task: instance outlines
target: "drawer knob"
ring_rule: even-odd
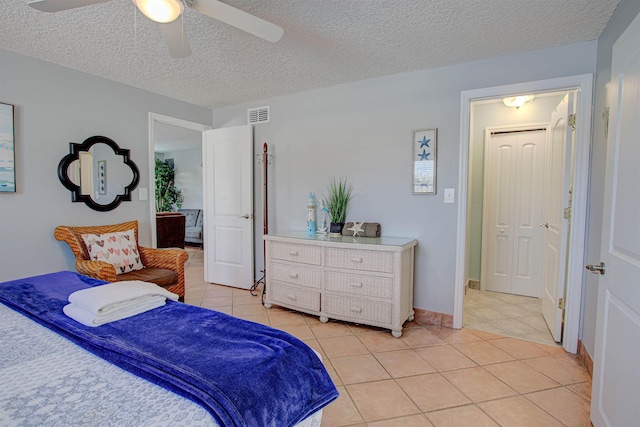
[[[291,294],[288,294],[287,297],[291,300],[295,301],[297,299],[295,295]]]
[[[355,258],[351,258],[351,262],[356,263],[361,263],[363,262],[363,258],[361,257],[353,257]]]
[[[289,276],[291,278],[297,279],[298,278],[298,274],[296,273],[290,273]]]
[[[358,307],[351,307],[350,310],[351,311],[355,313],[360,313],[362,312],[362,308]]]
[[[363,283],[359,282],[353,282],[352,281],[351,286],[357,288],[361,288],[363,287]]]

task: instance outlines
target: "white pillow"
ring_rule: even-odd
[[[89,254],[91,260],[103,261],[113,265],[116,269],[116,274],[121,274],[144,268],[140,256],[135,238],[134,229],[122,232],[118,232],[98,234],[83,234],[82,237],[88,250]]]

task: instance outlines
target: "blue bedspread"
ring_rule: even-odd
[[[65,316],[62,311],[69,294],[77,290],[105,283],[72,272],[64,271],[50,274],[0,283],[0,301],[99,356],[135,374],[202,405],[224,426],[293,426],[337,398],[338,392],[321,362],[311,348],[288,333],[259,324],[246,321],[218,312],[171,301],[164,306],[139,315],[94,328],[84,326]]]

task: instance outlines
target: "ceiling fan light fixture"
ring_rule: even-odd
[[[178,18],[183,12],[183,5],[181,0],[132,0],[138,9],[148,18],[159,23],[167,23],[172,22]]]
[[[503,101],[504,105],[508,107],[514,107],[518,109],[524,105],[531,102],[534,98],[536,96],[532,95],[521,95],[523,96],[508,97],[504,98]]]

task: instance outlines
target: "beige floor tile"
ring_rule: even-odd
[[[555,389],[542,391],[526,395],[527,398],[569,427],[589,427],[591,423],[589,418],[590,402],[577,394],[565,388],[557,388]]]
[[[305,318],[299,313],[291,311],[272,311],[272,309],[268,309],[267,311],[271,324],[271,326],[276,327],[284,325],[307,325]]]
[[[503,363],[485,366],[484,368],[489,372],[521,394],[533,392],[558,387],[561,385],[520,361],[512,361]]]
[[[429,327],[428,329],[432,331],[439,336],[445,341],[450,344],[454,344],[466,342],[477,341],[481,340],[481,338],[475,334],[469,329],[456,329],[441,327]]]
[[[489,342],[485,341],[474,341],[454,345],[455,348],[479,365],[484,365],[514,360],[514,358],[505,352],[496,347]]]
[[[363,422],[362,418],[351,398],[344,387],[340,386],[336,386],[337,389],[340,394],[338,398],[323,409],[322,423],[321,426],[326,427],[332,427],[349,426],[354,424]]]
[[[580,366],[575,356],[569,355],[553,355],[538,358],[523,360],[524,363],[554,380],[564,385],[580,383],[591,381],[586,369]]]
[[[397,382],[423,412],[436,410],[459,406],[471,403],[471,400],[464,395],[459,389],[454,386],[440,374],[435,373],[396,379]]]
[[[330,321],[327,323],[317,323],[309,324],[316,338],[324,338],[331,337],[348,336],[353,335],[352,330],[346,325],[342,322]]]
[[[421,357],[413,350],[399,350],[373,354],[376,358],[391,376],[395,378],[432,373],[436,370],[432,367]]]
[[[444,372],[442,374],[445,378],[455,386],[474,402],[479,402],[501,398],[516,395],[517,392],[495,377],[481,367],[470,368]]]
[[[548,350],[542,346],[537,345],[534,343],[519,339],[503,337],[499,339],[493,339],[489,342],[495,346],[510,354],[517,359],[532,358],[546,356],[550,354]]]
[[[516,396],[503,399],[480,403],[477,405],[502,427],[561,427],[562,425],[559,421],[554,418],[534,404],[521,396]]]
[[[233,304],[232,297],[230,296],[212,297],[206,296],[202,298],[202,303],[207,305],[209,307],[214,307],[219,306],[223,307],[228,306],[232,306]]]
[[[277,328],[284,331],[285,331],[299,339],[302,340],[314,339],[315,337],[313,333],[308,325],[282,325]]]
[[[427,413],[426,415],[435,427],[500,427],[494,421],[475,405],[468,405],[464,406],[437,411]]]
[[[359,411],[366,422],[376,421],[420,413],[420,411],[411,400],[393,380],[384,380],[381,381],[350,385],[345,386]]]
[[[384,368],[376,359],[375,357],[369,354],[361,355],[332,358],[331,362],[342,381],[345,385],[386,379],[391,378],[389,374]]]
[[[447,343],[435,333],[424,327],[417,327],[415,328],[405,329],[400,339],[411,348],[416,348],[437,345],[443,345]]]
[[[204,297],[231,297],[233,294],[233,290],[229,287],[225,287],[217,285],[212,285],[210,284],[204,288]]]
[[[318,338],[318,341],[322,347],[325,353],[329,358],[349,356],[368,354],[370,353],[365,346],[360,342],[356,336],[351,335],[351,336],[334,337],[324,338]]]
[[[591,381],[588,382],[580,383],[569,385],[566,387],[591,402],[592,383]]]
[[[427,420],[425,416],[421,414],[418,414],[409,416],[374,422],[367,423],[367,427],[433,427],[433,424]]]
[[[238,305],[234,303],[233,306],[233,311],[234,315],[239,315],[237,316],[246,315],[254,315],[265,314],[265,309],[260,305],[250,304]],[[206,296],[203,300],[203,302],[207,300]]]
[[[389,331],[375,331],[359,334],[358,337],[363,344],[373,353],[396,350],[403,349],[407,349],[408,345],[400,339],[393,337]]]
[[[438,371],[442,371],[465,368],[477,366],[474,362],[452,346],[448,345],[436,346],[420,348],[415,350],[417,354],[428,362],[432,367]]]

